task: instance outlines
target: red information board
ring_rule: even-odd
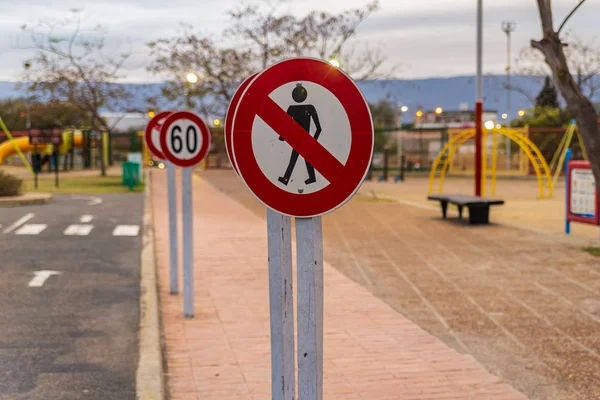
[[[569,161],[568,165],[569,169],[568,185],[567,190],[567,220],[577,222],[596,225],[600,225],[600,200],[591,166],[588,161]]]

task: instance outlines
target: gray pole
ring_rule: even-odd
[[[291,219],[272,210],[267,207],[268,251],[271,346],[271,386],[272,400],[294,400],[296,391],[295,376],[293,289],[292,251],[291,238]]]
[[[298,294],[298,321],[297,325],[298,333],[298,400],[323,400],[323,249],[321,216],[311,218],[296,218],[297,266]]]
[[[483,19],[483,5],[482,0],[477,0],[477,60],[476,93],[476,100],[482,101],[482,54],[483,50],[482,45],[483,39],[482,41],[483,31],[482,27]]]
[[[177,218],[176,191],[176,167],[169,161],[165,161],[167,166],[168,180],[168,191],[169,225],[170,257],[170,294],[176,294],[179,292],[178,285],[178,241]]]
[[[184,307],[184,317],[190,318],[194,316],[194,275],[193,252],[193,229],[192,176],[193,168],[182,168],[182,226],[183,236],[182,240],[183,244],[183,285]]]
[[[511,78],[511,33],[516,30],[516,23],[511,21],[502,22],[502,28],[503,32],[507,35],[507,65],[506,69],[507,77],[507,83],[506,87],[507,93],[507,108],[506,113],[510,118],[511,112],[510,94],[511,88],[510,84]],[[511,152],[510,139],[505,138],[506,142],[506,169],[510,171]]]
[[[402,112],[401,108],[398,108],[398,127],[399,129],[397,133],[397,159],[398,167],[401,168],[401,163],[402,143],[402,135],[401,131],[402,127]],[[398,174],[400,175],[400,169]]]
[[[26,129],[29,130],[30,130],[31,126],[30,113],[30,106],[29,101],[30,99],[28,98],[25,105],[26,105]]]

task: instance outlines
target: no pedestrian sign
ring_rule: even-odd
[[[144,137],[146,145],[151,154],[160,159],[165,159],[164,155],[160,147],[160,133],[162,126],[162,124],[168,116],[173,113],[170,111],[165,111],[157,114],[152,118],[146,127]]]
[[[350,77],[337,68],[322,60],[306,58],[297,58],[280,62],[258,74],[244,87],[235,111],[231,128],[231,162],[241,178],[256,197],[267,206],[280,213],[296,217],[311,217],[326,214],[341,206],[352,197],[364,180],[371,162],[374,140],[372,120],[368,105],[359,89]]]

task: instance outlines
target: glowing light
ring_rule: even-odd
[[[329,63],[334,66],[338,68],[340,67],[340,64],[338,60],[333,58],[329,60]]]
[[[154,118],[155,116],[155,112],[153,111],[148,111],[147,115],[151,118]]]
[[[522,117],[524,116],[526,112],[524,111],[526,110],[519,110],[518,113],[519,116]]]
[[[402,106],[401,109],[402,112],[406,112],[408,111],[408,107],[406,106]]]
[[[422,117],[423,116],[423,112],[420,110],[419,109],[416,113],[417,118],[418,117]]]
[[[508,118],[508,114],[507,113],[503,113],[502,115],[502,119],[507,119]]]
[[[192,73],[188,73],[186,76],[186,80],[190,83],[197,83],[198,81],[198,76],[196,74]]]
[[[443,111],[442,107],[438,107],[435,109],[435,113],[439,115],[439,113],[440,115]]]
[[[214,119],[213,123],[215,127],[216,126],[220,126],[221,122],[219,119]]]
[[[493,129],[495,126],[494,122],[492,121],[487,121],[485,124],[485,128],[489,130]]]

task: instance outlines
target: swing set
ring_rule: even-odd
[[[575,121],[572,121],[563,136],[549,164],[537,146],[529,139],[527,131],[523,132],[515,129],[501,128],[485,129],[482,139],[482,159],[486,161],[482,163],[482,175],[481,196],[485,196],[488,188],[488,181],[491,185],[490,192],[493,197],[496,193],[496,186],[498,151],[498,137],[502,136],[507,140],[513,141],[519,146],[522,156],[526,156],[534,171],[537,179],[539,190],[539,199],[552,198],[554,188],[563,169],[566,152],[571,146],[574,136],[576,136],[585,160],[588,160],[582,138]],[[429,194],[436,192],[443,193],[443,187],[446,175],[454,172],[453,160],[460,146],[475,137],[475,129],[467,129],[451,135],[450,139],[441,150],[437,156],[430,171],[429,182]],[[527,160],[520,156],[520,170],[514,173],[518,175],[528,175]],[[491,161],[488,156],[488,150],[491,150]],[[491,135],[491,147],[487,144]],[[506,175],[511,175],[510,171],[502,173]]]

